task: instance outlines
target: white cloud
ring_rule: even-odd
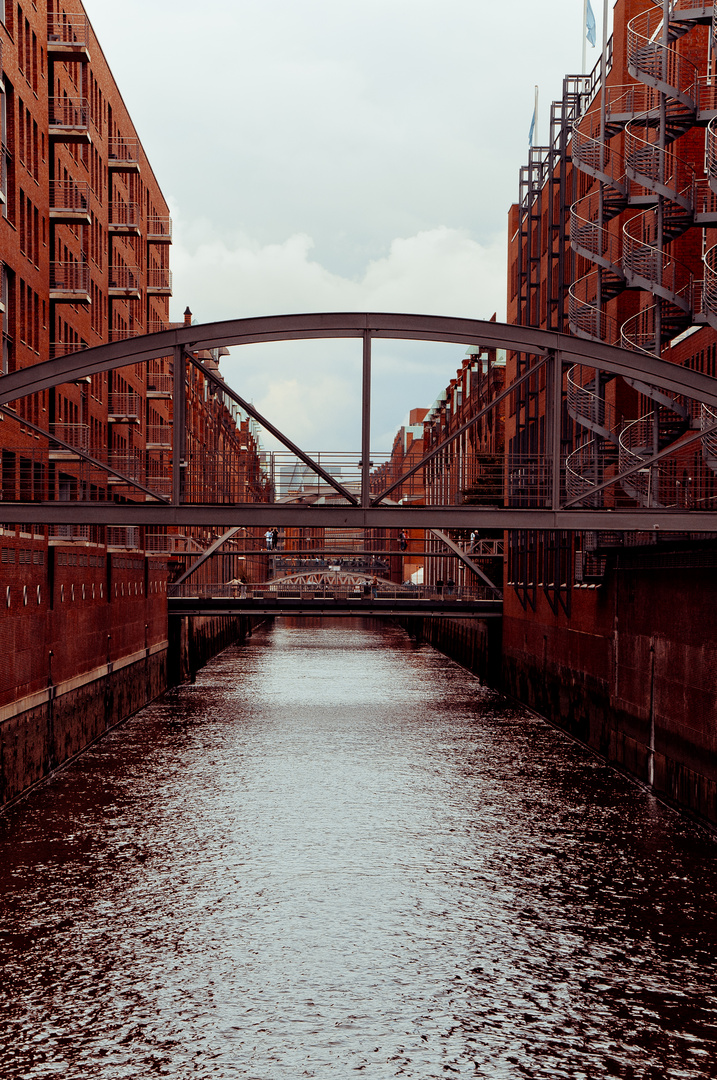
[[[357,280],[330,271],[312,257],[313,239],[303,234],[293,234],[282,243],[261,245],[240,234],[230,241],[217,238],[199,244],[192,250],[183,244],[181,223],[175,230],[176,243],[173,254],[175,297],[184,306],[185,300],[202,321],[260,314],[331,310],[371,310],[487,317],[497,310],[503,317],[505,309],[505,253],[502,235],[486,247],[464,233],[444,226],[392,241],[386,255],[371,261]]]

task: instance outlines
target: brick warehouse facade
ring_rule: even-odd
[[[520,199],[509,215],[508,321],[563,331],[654,354],[714,376],[717,345],[717,166],[717,92],[713,70],[714,8],[691,0],[673,0],[663,8],[640,0],[618,0],[614,7],[613,35],[592,75],[566,77],[562,97],[551,108],[549,146],[531,149],[520,179]],[[689,534],[550,534],[515,532],[507,536],[502,675],[507,689],[678,803],[717,822],[717,552],[711,539]],[[591,368],[573,368],[563,376],[563,427],[566,494],[593,506],[715,506],[717,459],[708,438],[680,451],[680,440],[713,420],[710,410],[621,379],[607,380]],[[538,473],[545,457],[544,422],[547,407],[544,376],[537,375],[510,397],[505,419],[507,499],[524,506],[519,476]],[[600,483],[672,444],[675,455],[613,487],[592,493]],[[508,353],[508,379],[523,373],[533,358]]]
[[[13,525],[12,501],[47,499],[139,501],[171,491],[172,415],[172,364],[169,358],[132,366],[26,397],[1,418],[0,592],[0,805],[11,799],[160,692],[167,684],[168,630],[165,599],[168,578],[185,569],[188,558],[215,538],[213,529],[172,536],[159,529]],[[171,218],[169,210],[87,16],[79,3],[0,1],[0,315],[3,374],[80,349],[169,328]],[[188,374],[187,480],[194,500],[267,497],[254,429],[223,396],[209,391],[200,372]],[[225,644],[226,631],[208,625],[195,628],[196,656],[208,654],[215,638]],[[228,578],[246,570],[231,545],[221,560],[221,572]],[[262,576],[259,559],[248,570]],[[220,355],[207,355],[205,361],[216,366]]]

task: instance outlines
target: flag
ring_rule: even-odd
[[[592,47],[595,47],[596,43],[596,23],[590,0],[587,0],[586,17],[586,36]]]
[[[530,126],[529,133],[529,147],[532,147],[533,143],[533,138],[536,120],[536,113],[534,109]]]

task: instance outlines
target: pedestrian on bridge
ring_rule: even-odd
[[[267,551],[272,549],[273,533],[271,529],[267,529],[265,533],[265,537],[266,547]]]

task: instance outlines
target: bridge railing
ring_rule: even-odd
[[[276,582],[252,583],[243,584],[231,582],[194,584],[190,582],[179,585],[168,585],[168,596],[180,598],[220,599],[240,599],[259,600],[268,598],[307,599],[330,599],[347,600],[362,599],[386,601],[400,600],[449,600],[457,603],[465,601],[498,601],[495,591],[486,586],[469,588],[395,585],[381,581],[374,592],[369,582],[367,593],[364,585],[304,584],[282,585]]]

